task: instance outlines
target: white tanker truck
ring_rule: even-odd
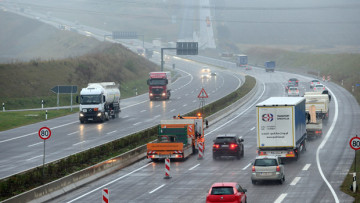
[[[80,109],[79,118],[81,124],[87,121],[94,121],[103,122],[110,119],[110,117],[115,118],[121,110],[120,109],[120,94],[119,85],[115,84],[115,82],[104,82],[100,83],[89,83],[87,87],[82,89],[79,96],[76,97],[76,102],[80,104]]]

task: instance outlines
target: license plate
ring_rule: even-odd
[[[88,118],[88,120],[93,120],[93,118]]]
[[[269,176],[273,174],[270,172],[261,172],[260,175],[263,176]]]
[[[229,147],[229,145],[222,145],[222,147]]]

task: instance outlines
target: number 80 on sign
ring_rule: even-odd
[[[351,139],[349,143],[351,148],[355,150],[359,150],[360,148],[360,137],[355,137],[351,138]]]
[[[44,127],[40,128],[40,129],[38,133],[39,137],[44,140],[49,139],[51,135],[51,130],[47,127]]]

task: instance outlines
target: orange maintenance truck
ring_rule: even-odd
[[[157,142],[147,144],[147,158],[151,158],[152,160],[156,160],[165,158],[186,159],[189,155],[197,153],[199,141],[204,143],[204,118],[200,115],[193,117],[181,117],[180,115],[169,120],[161,120],[159,127],[158,136]]]

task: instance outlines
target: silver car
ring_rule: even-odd
[[[316,92],[323,92],[325,90],[325,86],[322,84],[316,84],[313,89],[315,93]]]
[[[288,96],[299,96],[300,94],[299,88],[297,87],[289,87],[288,92]]]
[[[252,173],[251,178],[252,184],[256,184],[258,181],[262,181],[273,180],[277,181],[281,184],[285,181],[285,177],[284,168],[280,159],[278,156],[257,156],[253,164],[252,169]]]

